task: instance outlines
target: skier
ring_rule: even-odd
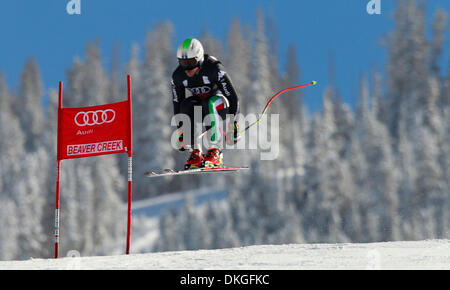
[[[177,51],[177,56],[179,64],[173,73],[171,82],[173,99],[174,111],[175,116],[180,113],[189,116],[190,121],[190,146],[185,145],[184,134],[180,129],[183,125],[182,121],[177,121],[177,127],[179,130],[179,150],[184,151],[190,147],[192,151],[185,165],[185,169],[205,167],[215,167],[223,165],[223,154],[221,148],[222,133],[220,120],[225,120],[227,114],[231,114],[234,118],[229,129],[232,130],[233,139],[233,143],[237,142],[239,137],[236,119],[239,109],[239,103],[237,95],[229,77],[220,61],[216,58],[210,55],[204,53],[203,47],[199,40],[192,38],[188,38],[182,42]],[[194,119],[194,107],[200,105],[202,113],[201,121],[205,116],[210,115],[211,125],[201,124],[206,130],[210,130],[211,134],[210,145],[205,155],[203,156],[201,143],[196,136],[199,136]],[[185,89],[189,90],[193,95],[186,97]]]

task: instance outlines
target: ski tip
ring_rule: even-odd
[[[316,81],[312,81],[312,85],[316,85],[318,83]]]

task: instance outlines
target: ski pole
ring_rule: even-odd
[[[280,91],[271,97],[270,99],[264,108],[261,115],[259,119],[253,123],[249,125],[243,130],[237,133],[241,135],[250,128],[261,121],[263,116],[264,116],[268,109],[271,103],[280,95],[286,92],[291,90],[298,89],[314,85],[318,84],[317,83],[316,81],[313,81],[307,84],[290,87]],[[205,131],[197,137],[199,139],[203,137],[211,128]]]
[[[259,119],[253,123],[249,125],[243,130],[237,133],[241,135],[242,134],[254,125],[259,123],[260,122],[267,111],[270,105],[273,101],[276,98],[280,95],[288,91],[292,90],[306,87],[314,85],[318,82],[314,81],[311,81],[313,82],[306,84],[287,88],[279,92],[273,96],[271,98],[266,105]]]

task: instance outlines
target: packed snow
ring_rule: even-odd
[[[80,257],[74,252],[70,252],[68,257],[57,259],[34,259],[26,261],[12,261],[0,262],[0,270],[7,269],[31,269],[50,270],[54,269],[63,270],[119,269],[130,270],[134,269],[165,270],[271,270],[286,269],[290,270],[323,269],[439,269],[450,269],[450,240],[428,240],[427,241],[393,242],[358,244],[300,244],[278,245],[263,245],[226,249],[170,252],[96,257]]]

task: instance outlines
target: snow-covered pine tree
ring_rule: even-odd
[[[300,166],[302,166],[302,145],[304,133],[304,119],[305,109],[302,101],[301,90],[295,90],[286,93],[276,101],[279,102],[280,124],[280,151],[279,158],[282,163],[283,161],[283,168],[290,168]],[[291,44],[288,49],[286,65],[284,75],[281,79],[281,86],[284,88],[291,87],[299,84],[300,80],[300,71],[297,62],[297,55],[294,45]],[[292,159],[299,163],[292,164]]]
[[[286,93],[276,101],[279,102],[280,124],[280,150],[278,159],[280,163],[279,167],[286,173],[283,178],[280,184],[284,185],[284,189],[287,194],[286,198],[287,203],[292,203],[295,210],[302,210],[296,206],[301,203],[303,188],[303,181],[304,167],[306,159],[305,139],[308,125],[306,108],[303,103],[301,90],[295,90]],[[281,80],[282,87],[285,88],[294,86],[300,84],[300,71],[297,61],[297,54],[295,46],[292,43],[288,48],[285,68]]]
[[[353,242],[366,242],[370,241],[368,234],[369,232],[368,227],[369,223],[367,221],[367,212],[371,210],[367,178],[369,178],[368,173],[368,164],[360,144],[360,136],[355,129],[352,135],[352,140],[350,144],[349,154],[347,158],[350,167],[348,172],[351,172],[354,185],[354,194],[351,199],[350,217],[349,218],[351,227],[348,227],[347,231],[349,236]],[[358,120],[356,124],[360,124]]]
[[[448,238],[448,230],[450,227],[450,197],[449,199],[450,193],[450,146],[442,146],[440,152],[439,159],[441,168],[442,176],[444,183],[444,187],[446,190],[444,191],[445,199],[444,210],[442,219],[444,224],[443,223],[443,228],[447,230],[445,237]],[[442,144],[450,144],[450,121],[447,121],[444,128],[444,132],[442,139]]]
[[[209,232],[210,239],[210,243],[207,248],[211,249],[230,248],[240,246],[239,240],[236,233],[232,227],[232,222],[228,208],[223,208],[218,204],[214,202],[209,202],[206,211],[205,215]]]
[[[267,13],[264,18],[264,32],[268,40],[270,40],[270,45],[268,45],[269,63],[270,72],[272,76],[270,80],[270,87],[278,91],[283,88],[283,81],[281,76],[279,72],[279,68],[280,62],[278,57],[279,53],[279,34],[277,24],[273,16],[271,13]],[[274,104],[273,112],[279,113],[280,102],[279,104],[278,102]],[[262,9],[256,12],[260,13],[263,18]],[[292,64],[295,65],[296,63]]]
[[[239,106],[240,113],[245,115],[247,111],[246,106],[248,99],[248,89],[250,82],[249,78],[250,66],[250,46],[249,42],[245,40],[241,25],[237,19],[234,19],[231,23],[228,34],[226,54],[223,61],[224,67],[232,81],[235,89],[239,98]],[[227,152],[226,150],[224,153],[225,162],[232,165],[245,165],[248,159],[246,158],[247,152],[241,149],[231,149]],[[230,185],[229,188],[238,182],[239,178],[235,175],[226,175],[226,184]],[[243,128],[244,124],[240,123],[241,128]],[[244,138],[240,142],[245,142]]]
[[[140,62],[139,58],[140,50],[139,44],[135,43],[131,46],[131,50],[130,57],[125,67],[125,74],[130,75],[131,75],[132,78],[134,82],[139,83],[140,78],[141,74],[140,67]]]
[[[241,105],[246,103],[247,94],[246,93],[246,88],[248,88],[250,82],[249,78],[250,66],[250,47],[249,42],[245,40],[245,36],[243,35],[242,28],[238,20],[234,19],[231,23],[230,32],[229,30],[228,36],[226,56],[224,60],[224,64],[230,77],[231,77],[237,93],[240,98]]]
[[[433,237],[442,238],[446,230],[443,227],[443,214],[445,202],[445,182],[442,177],[442,172],[438,162],[439,153],[439,149],[437,141],[437,136],[431,132],[428,127],[420,126],[414,139],[416,146],[416,161],[415,166],[420,174],[416,176],[413,189],[411,193],[414,200],[415,208],[419,208],[432,213],[432,227],[427,229],[427,232],[422,232],[422,238],[427,237]],[[422,220],[422,224],[430,225]]]
[[[259,115],[266,103],[272,92],[271,83],[271,77],[268,46],[267,39],[264,32],[264,24],[262,12],[260,10],[257,16],[257,28],[253,50],[253,54],[251,57],[251,69],[250,73],[251,77],[251,85],[247,105],[247,112],[255,113]],[[249,132],[250,138],[255,138],[255,130],[250,129]]]
[[[17,259],[19,256],[27,254],[22,252],[18,245],[19,229],[18,225],[22,222],[17,214],[18,196],[17,187],[22,181],[20,172],[21,168],[21,164],[18,160],[25,155],[25,142],[26,140],[17,116],[13,112],[12,97],[8,89],[3,75],[0,75],[0,170],[2,178],[0,190],[0,197],[3,201],[0,205],[1,209],[1,214],[4,218],[4,228],[2,225],[0,245],[2,243],[1,255],[6,259]]]
[[[354,115],[349,105],[343,102],[339,99],[335,101],[334,110],[334,115],[336,126],[336,132],[333,138],[336,143],[337,151],[340,158],[344,158],[348,154],[349,146],[351,140],[351,136],[355,126],[354,121]]]
[[[412,124],[416,114],[426,96],[424,89],[423,83],[426,73],[426,49],[427,45],[424,32],[425,26],[425,19],[423,2],[419,6],[416,0],[398,0],[395,15],[395,27],[389,38],[387,71],[388,75],[388,99],[390,100],[388,116],[389,120],[388,125],[389,130],[395,141],[399,134],[399,125],[401,117],[409,120],[407,128],[408,132],[414,130]],[[401,108],[406,107],[407,115],[401,115]]]
[[[321,174],[323,166],[323,159],[324,153],[319,145],[320,131],[320,114],[314,114],[311,118],[306,140],[307,156],[305,164],[305,172],[302,185],[302,191],[297,194],[296,204],[297,208],[301,210],[305,238],[309,242],[320,242],[319,229],[324,226],[319,210],[320,210],[322,195],[318,192],[320,189],[322,179]]]
[[[120,175],[117,163],[117,159],[112,156],[101,156],[87,159],[86,158],[87,166],[91,166],[94,189],[91,193],[93,196],[94,216],[94,225],[92,229],[91,237],[96,247],[95,252],[101,254],[107,253],[117,240],[123,237],[124,229],[126,228],[125,215],[121,216],[116,214],[122,209],[122,202],[120,197],[126,195],[125,184],[125,177]],[[98,105],[104,104],[108,102],[108,81],[103,67],[98,44],[88,44],[86,51],[86,58],[83,67],[83,71],[82,94],[85,104]],[[79,181],[84,183],[84,179],[80,178]]]
[[[411,137],[409,137],[406,128],[406,120],[402,119],[399,125],[399,135],[397,145],[396,163],[399,170],[399,185],[398,189],[399,201],[399,215],[404,221],[402,224],[403,234],[405,239],[413,239],[415,234],[413,222],[410,218],[418,208],[412,204],[411,192],[412,193],[414,186],[414,181],[419,173],[415,165],[416,163],[416,158],[414,152],[414,144]]]
[[[170,125],[172,114],[167,112],[172,112],[169,82],[170,78],[167,75],[167,69],[164,62],[166,45],[171,36],[171,31],[168,26],[161,25],[148,32],[145,58],[134,94],[134,130],[139,133],[134,134],[135,151],[134,156],[136,157],[135,168],[135,172],[143,172],[174,167],[174,162],[172,152],[174,150],[170,145],[170,139],[173,129]],[[135,183],[135,195],[137,199],[147,197],[154,195],[161,194],[169,189],[167,180],[150,181],[143,179],[138,179]]]
[[[223,57],[223,51],[221,42],[213,36],[212,36],[205,28],[201,34],[200,40],[204,48],[205,53],[215,57],[222,61]]]
[[[444,39],[445,38],[444,34],[447,28],[448,32],[448,26],[446,29],[447,23],[447,13],[441,10],[437,10],[434,15],[432,27],[433,37],[429,44],[428,52],[428,56],[429,68],[431,76],[437,77],[441,77],[441,70],[439,62],[442,55]]]
[[[343,207],[343,203],[347,200],[345,193],[340,189],[340,185],[343,173],[341,167],[345,162],[339,158],[339,152],[340,146],[337,133],[338,131],[335,112],[337,103],[335,101],[335,90],[330,86],[324,94],[323,105],[323,110],[318,130],[319,137],[317,147],[312,150],[320,150],[322,154],[320,162],[320,182],[319,189],[315,194],[320,195],[320,211],[324,223],[321,227],[323,238],[327,237],[333,241],[346,241],[345,235],[342,231],[342,218],[339,209]]]
[[[181,250],[181,244],[179,230],[176,222],[177,214],[176,210],[172,209],[160,216],[158,225],[159,229],[159,236],[154,247],[154,251],[158,252],[167,251],[172,251]]]
[[[196,210],[195,205],[195,197],[188,195],[185,198],[185,202],[179,214],[177,219],[178,227],[183,243],[183,250],[190,250],[205,249],[210,243],[210,234],[207,229],[206,222],[202,217]]]
[[[0,228],[0,260],[11,260],[16,258],[19,256],[18,237],[18,229],[17,208],[13,200],[5,190],[3,186],[3,179],[7,176],[2,173],[8,168],[2,168],[1,163],[0,164],[0,220],[2,221],[2,225]],[[3,77],[4,76],[0,75],[0,107],[6,104],[2,99],[2,95],[5,94],[4,87],[5,86]],[[0,108],[0,114],[3,114],[2,110]],[[2,136],[2,132],[0,132],[0,139]]]
[[[72,67],[67,70],[67,84],[64,84],[64,88],[63,107],[80,107],[87,106],[87,104],[83,104],[82,85],[83,79],[84,77],[82,71],[83,67],[83,63],[78,57],[74,57],[72,63]]]
[[[11,102],[13,98],[8,89],[3,75],[0,75],[0,153],[0,167],[2,167],[3,186],[2,187],[1,193],[10,197],[13,198],[15,194],[13,187],[15,184],[21,180],[20,168],[20,164],[17,160],[25,154],[25,135],[20,125],[18,117],[13,112],[13,105]]]
[[[251,245],[264,243],[267,232],[266,223],[268,223],[270,219],[276,217],[272,214],[277,210],[273,203],[278,199],[275,195],[275,178],[265,178],[261,171],[260,161],[253,157],[251,165],[250,166],[251,170],[247,177],[240,182],[239,191],[242,192],[240,202],[244,204],[246,220],[243,225],[239,225],[238,227],[245,228],[249,231],[239,231],[241,241],[245,244]]]
[[[42,104],[42,98],[43,94],[42,89],[42,83],[39,68],[34,58],[30,58],[26,63],[21,75],[19,94],[14,99],[13,105],[16,116],[20,116],[19,120],[23,131],[25,132],[26,142],[25,147],[27,151],[35,151],[39,145],[41,135],[43,130],[44,118]]]
[[[372,87],[370,95],[371,95],[371,107],[375,115],[379,121],[387,125],[387,104],[386,106],[387,101],[384,97],[382,82],[382,77],[379,72],[373,71],[371,75],[371,83]]]
[[[15,194],[14,198],[16,203],[17,209],[16,213],[19,219],[20,225],[18,231],[18,244],[20,251],[20,257],[24,259],[31,257],[40,257],[42,253],[42,249],[46,240],[43,225],[44,208],[46,200],[42,197],[45,195],[44,187],[45,175],[48,171],[49,161],[48,153],[42,148],[38,148],[37,151],[27,153],[21,160],[20,164],[21,168],[21,174],[27,178],[23,178],[15,184]]]
[[[378,216],[381,223],[377,228],[373,228],[372,236],[374,240],[380,239],[385,241],[388,240],[398,240],[400,237],[400,227],[398,213],[399,204],[398,193],[398,172],[391,147],[391,141],[386,127],[378,121],[372,111],[365,119],[363,133],[361,137],[361,144],[367,160],[370,165],[368,172],[369,179],[368,187],[371,193],[371,202],[373,206],[373,213]]]
[[[19,120],[13,112],[12,97],[8,91],[3,76],[0,77],[0,164],[2,175],[2,186],[0,190],[5,202],[5,212],[15,208],[15,213],[5,220],[6,226],[11,231],[11,235],[8,239],[11,243],[14,239],[18,247],[11,249],[12,253],[8,256],[11,258],[26,258],[39,255],[43,240],[43,233],[41,225],[42,219],[43,202],[42,195],[43,185],[40,181],[39,170],[44,169],[45,173],[46,159],[38,160],[37,153],[25,153],[26,138],[24,133],[21,128]],[[15,230],[7,226],[12,224],[19,225]],[[14,205],[9,203],[14,201]]]
[[[251,241],[250,234],[251,236],[252,226],[248,217],[248,212],[246,206],[245,200],[244,200],[246,192],[241,191],[239,186],[235,185],[230,185],[232,186],[228,186],[229,195],[227,201],[229,205],[230,216],[231,222],[233,229],[237,236],[241,246],[250,245]]]
[[[125,100],[127,96],[126,94],[126,90],[121,89],[126,87],[121,84],[126,83],[125,78],[127,76],[121,76],[120,73],[121,69],[120,65],[119,52],[119,46],[116,42],[113,46],[110,63],[109,76],[110,81],[108,85],[107,102],[110,103],[119,102]]]
[[[17,259],[20,255],[20,251],[18,246],[19,230],[19,222],[17,218],[17,207],[14,202],[10,197],[5,194],[1,194],[0,190],[0,220],[2,221],[2,225],[0,228],[0,260],[10,260]],[[0,177],[2,172],[0,166]],[[1,189],[1,183],[0,186]]]

